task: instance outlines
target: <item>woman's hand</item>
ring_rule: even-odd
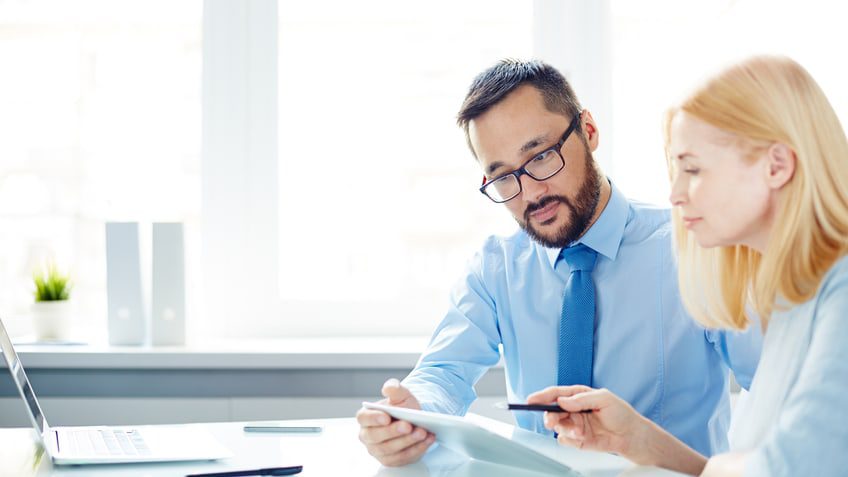
[[[606,389],[595,389],[585,386],[575,385],[573,386],[555,386],[530,395],[527,402],[534,404],[546,404],[554,402],[568,412],[546,412],[544,418],[545,427],[558,433],[558,442],[578,448],[616,453],[637,462],[638,446],[634,446],[634,441],[649,422],[634,410],[629,404]]]
[[[544,418],[545,427],[558,433],[558,443],[584,449],[616,453],[640,465],[654,465],[690,474],[700,474],[706,463],[706,459],[661,428],[635,411],[629,404],[606,389],[595,389],[585,386],[576,385],[551,387],[528,396],[528,403],[535,404],[557,403],[565,412],[546,412]]]

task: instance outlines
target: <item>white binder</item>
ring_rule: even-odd
[[[134,222],[106,222],[106,231],[108,326],[109,345],[142,345],[146,339],[146,314],[142,296],[138,223]]]
[[[186,326],[184,260],[184,242],[183,225],[179,223],[154,223],[152,228],[153,238],[151,336],[153,345],[181,345],[185,343]]]

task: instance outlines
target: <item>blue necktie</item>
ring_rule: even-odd
[[[575,384],[592,385],[593,350],[595,310],[595,289],[591,274],[596,262],[596,252],[582,244],[562,249],[561,255],[571,270],[565,288],[560,325],[558,373],[557,380],[558,385],[571,385]]]

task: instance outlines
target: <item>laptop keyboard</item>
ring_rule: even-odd
[[[68,432],[70,439],[68,439],[73,454],[106,456],[111,455],[120,455],[142,456],[152,454],[137,430],[92,429],[94,430],[76,430]]]

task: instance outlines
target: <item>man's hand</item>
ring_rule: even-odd
[[[360,426],[359,440],[364,443],[369,453],[385,466],[400,466],[415,462],[421,457],[435,440],[435,436],[425,429],[413,426],[410,422],[398,420],[392,421],[392,417],[381,411],[362,408],[357,412],[356,418]],[[400,385],[399,381],[395,379],[390,379],[383,385],[382,394],[385,398],[378,403],[383,404],[420,410],[420,404],[409,390]]]

